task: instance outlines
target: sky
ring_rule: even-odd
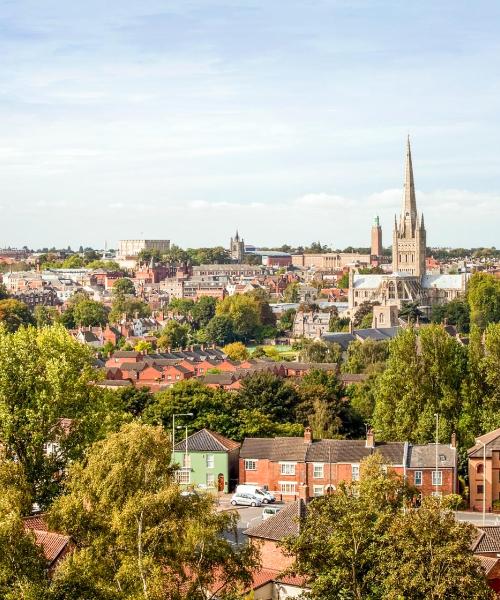
[[[305,245],[318,240],[335,248],[368,245],[373,217],[380,215],[386,245],[391,244],[393,218],[401,206],[406,136],[410,133],[418,208],[425,214],[428,246],[500,246],[500,3],[496,0],[422,0],[415,2],[380,0],[70,0],[0,0],[0,204],[3,214],[0,246],[115,246],[120,238],[161,238],[184,247],[225,245],[237,227],[247,242],[258,246]]]

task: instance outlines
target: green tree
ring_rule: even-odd
[[[39,329],[22,327],[12,335],[0,329],[0,443],[4,448],[8,458],[16,458],[22,466],[31,487],[35,500],[45,506],[53,495],[57,493],[58,483],[53,475],[66,465],[71,441],[83,443],[83,433],[87,425],[86,416],[97,407],[99,394],[105,391],[88,384],[95,379],[90,349],[77,342],[61,326]],[[58,426],[61,417],[77,419],[67,440]],[[60,452],[49,455],[44,454],[44,442],[59,439],[61,447]]]
[[[133,283],[131,279],[125,277],[116,280],[113,285],[112,290],[113,296],[124,296],[128,295],[135,296],[136,291]]]
[[[16,331],[19,327],[27,325],[34,324],[34,319],[27,305],[23,302],[13,299],[6,299],[4,300],[0,300],[0,321],[8,331],[12,332]]]
[[[108,321],[108,309],[100,302],[89,299],[83,299],[74,305],[73,306],[73,318],[76,325],[89,326],[97,326],[106,324]]]
[[[342,289],[348,289],[349,287],[349,274],[350,273],[346,272],[337,280],[337,288]]]
[[[5,284],[1,283],[0,284],[0,300],[3,300],[9,297],[8,292],[6,287]]]
[[[290,419],[298,402],[298,396],[295,387],[289,382],[269,372],[263,371],[254,373],[242,379],[238,397],[239,404],[249,409],[257,409],[270,416],[273,421],[284,422]]]
[[[203,296],[192,306],[190,313],[194,326],[198,329],[206,326],[215,315],[216,306],[217,302],[216,299],[208,296]]]
[[[154,401],[153,395],[147,387],[137,387],[129,386],[120,391],[124,410],[130,413],[135,417],[140,416]]]
[[[288,331],[292,329],[296,313],[296,309],[290,308],[284,311],[281,315],[279,321],[280,328],[283,330]]]
[[[380,455],[376,454],[361,462],[360,481],[349,485],[341,484],[334,494],[317,499],[309,505],[306,518],[301,521],[299,537],[285,541],[284,545],[295,557],[293,571],[308,577],[311,583],[311,598],[315,600],[332,600],[336,598],[350,598],[358,600],[382,598],[377,592],[380,585],[380,572],[381,544],[401,503],[401,480],[392,472],[385,473]]]
[[[160,348],[164,348],[181,349],[186,347],[190,330],[189,326],[180,323],[174,320],[169,320],[161,332],[160,336],[157,343]]]
[[[300,353],[301,360],[306,362],[327,363],[339,363],[341,359],[341,349],[338,344],[321,341],[304,339]]]
[[[285,302],[290,303],[297,303],[299,300],[299,287],[298,283],[295,282],[288,284],[284,291],[283,297]]]
[[[41,305],[39,305],[34,308],[33,312],[33,316],[35,323],[38,328],[51,325],[55,322],[58,314],[55,308]]]
[[[467,298],[470,309],[471,322],[477,325],[483,329],[490,323],[496,323],[500,321],[500,279],[497,278],[490,274],[479,272],[472,275],[467,285]]]
[[[223,347],[223,352],[232,360],[238,361],[242,361],[248,358],[249,354],[247,349],[243,343],[239,342],[233,342]]]
[[[245,340],[254,336],[257,332],[258,327],[262,324],[260,317],[261,306],[255,298],[246,294],[227,296],[223,301],[219,302],[216,309],[216,315],[221,316],[225,315],[231,318],[233,325],[234,333],[241,339]]]
[[[353,319],[353,326],[356,328],[360,328],[367,325],[371,326],[373,314],[373,309],[374,305],[379,304],[368,301],[365,301],[361,303],[356,312]]]
[[[65,495],[56,500],[48,518],[54,527],[72,536],[78,548],[55,575],[54,590],[73,588],[71,598],[77,600],[89,598],[89,590],[97,589],[118,600],[158,600],[167,597],[177,600],[204,600],[206,589],[217,581],[220,586],[220,595],[223,599],[251,580],[251,571],[257,564],[257,551],[250,545],[235,547],[221,535],[228,530],[235,530],[237,518],[235,513],[215,511],[211,497],[181,498],[179,487],[173,482],[170,464],[171,446],[163,429],[132,423],[92,446],[83,463],[76,463],[70,466]]]
[[[89,262],[85,267],[92,270],[102,269],[108,271],[114,272],[120,271],[120,267],[117,262],[110,260],[106,260],[99,259]]]
[[[363,341],[355,340],[349,344],[346,360],[342,366],[343,373],[351,373],[355,374],[373,372],[374,369],[380,371],[384,366],[389,354],[389,345],[387,341],[377,341],[370,339]]]
[[[147,354],[152,352],[153,348],[152,344],[149,342],[145,340],[139,340],[134,347],[135,352],[141,352]]]
[[[458,331],[462,333],[468,333],[470,328],[470,309],[467,301],[461,298],[456,298],[447,303],[433,306],[432,310],[431,321],[435,323],[445,323],[456,326]]]
[[[173,298],[170,302],[167,308],[175,314],[180,315],[185,317],[189,317],[196,303],[191,299],[177,298]]]
[[[418,302],[408,302],[403,304],[399,312],[398,316],[404,319],[409,323],[413,324],[422,319],[423,315],[422,311],[418,308]]]
[[[233,341],[237,338],[235,333],[233,321],[231,317],[227,315],[215,315],[210,321],[205,328],[205,332],[208,342],[212,342],[220,345],[224,345]]]
[[[409,597],[413,600],[446,600],[450,598],[461,600],[480,600],[497,597],[488,586],[485,575],[480,563],[471,551],[472,543],[477,535],[477,529],[471,524],[457,521],[453,512],[444,508],[437,499],[429,497],[424,499],[421,507],[417,510],[411,510],[396,515],[388,531],[382,552],[381,569],[383,578],[382,597],[388,600],[398,600]]]
[[[124,317],[128,320],[135,318],[144,318],[151,315],[151,309],[146,303],[136,298],[126,297],[119,295],[114,298],[111,311],[109,314],[109,322],[114,323],[119,322]]]
[[[459,424],[462,407],[461,389],[466,368],[466,351],[455,338],[450,337],[441,325],[430,325],[418,330],[412,329],[403,330],[389,345],[389,356],[386,369],[378,378],[375,393],[376,401],[374,417],[374,423],[385,439],[399,440],[403,439],[418,443],[425,443],[434,439],[434,414],[439,412],[441,438],[446,441]]]

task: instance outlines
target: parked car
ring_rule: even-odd
[[[261,500],[263,504],[275,502],[275,497],[268,491],[258,487],[258,486],[246,484],[239,484],[236,489],[236,493],[249,493],[258,496]]]
[[[231,503],[233,506],[236,505],[257,506],[261,506],[262,502],[261,498],[254,494],[243,492],[237,492],[232,496]]]
[[[270,518],[278,513],[281,509],[281,507],[277,506],[265,506],[262,512],[262,520],[265,520]]]

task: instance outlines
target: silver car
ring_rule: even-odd
[[[232,496],[231,503],[233,506],[238,505],[243,505],[250,506],[254,507],[263,505],[261,499],[256,495],[244,492],[236,493]]]

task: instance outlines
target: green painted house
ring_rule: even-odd
[[[177,480],[181,486],[187,489],[201,489],[209,491],[227,493],[234,490],[238,482],[239,454],[240,444],[208,429],[203,429],[176,443],[174,450],[174,463],[180,467],[176,472]]]

